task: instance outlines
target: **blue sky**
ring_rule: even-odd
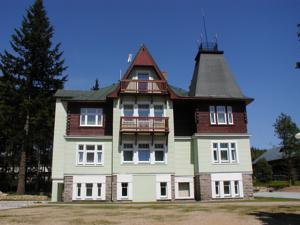
[[[156,60],[161,70],[168,72],[168,81],[172,84],[187,89],[191,80],[194,64],[194,59],[197,49],[197,41],[203,31],[201,9],[205,10],[209,41],[217,32],[220,49],[225,51],[225,57],[239,84],[246,95],[255,98],[254,102],[248,106],[249,132],[252,136],[251,141],[253,146],[269,148],[280,142],[274,135],[272,124],[281,112],[291,115],[300,127],[300,70],[295,70],[295,63],[300,57],[300,43],[297,39],[297,23],[300,23],[300,1],[290,0],[214,1],[210,0],[204,1],[161,1],[157,0],[145,1],[137,1],[128,0],[124,1],[70,0],[44,0],[51,22],[55,29],[54,43],[61,42],[68,69],[69,80],[66,85],[66,89],[89,89],[97,77],[101,86],[108,85],[119,80],[119,71],[127,68],[127,58],[129,53],[136,53],[141,43],[145,43]],[[0,14],[0,52],[6,49],[10,50],[9,43],[10,37],[16,27],[20,27],[21,21],[26,9],[34,1],[30,0],[2,0]]]

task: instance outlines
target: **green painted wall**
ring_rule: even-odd
[[[64,157],[65,161],[64,166],[64,173],[67,174],[86,174],[90,175],[95,174],[103,174],[101,175],[110,174],[111,172],[111,161],[112,145],[112,141],[110,140],[88,139],[83,139],[77,138],[79,139],[66,140],[65,145]],[[104,164],[102,165],[76,165],[76,144],[79,143],[90,143],[97,144],[95,143],[103,144]]]
[[[188,175],[193,176],[194,174],[194,159],[193,146],[192,139],[180,139],[179,137],[177,140],[175,136],[175,174],[179,176],[183,176]]]
[[[195,142],[196,140],[197,146],[196,144],[198,159],[198,172],[213,172],[211,173],[218,172],[251,172],[252,168],[250,148],[250,142],[249,137],[245,136],[246,137],[238,136],[221,136],[223,137],[215,136],[208,136],[204,137],[196,137]],[[239,160],[239,163],[231,164],[230,163],[216,164],[212,163],[212,152],[211,145],[212,141],[221,141],[219,140],[228,141],[236,141]]]

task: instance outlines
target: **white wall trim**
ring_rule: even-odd
[[[194,199],[194,177],[192,176],[188,176],[190,177],[175,177],[175,198],[178,199]],[[180,197],[179,194],[179,184],[177,183],[183,183],[181,182],[188,183],[189,183],[189,187],[190,195],[189,197]]]
[[[159,200],[170,200],[172,198],[171,195],[171,175],[169,174],[163,174],[161,175],[156,175],[156,199]],[[161,196],[160,193],[160,183],[162,182],[166,182],[167,184],[167,196]]]

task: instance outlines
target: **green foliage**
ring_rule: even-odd
[[[91,89],[92,90],[99,90],[100,88],[99,82],[97,78],[95,81],[95,83]]]
[[[255,165],[254,171],[254,175],[257,181],[262,182],[268,182],[272,180],[272,168],[270,164],[263,158],[259,160]]]
[[[295,138],[295,134],[299,133],[299,129],[295,122],[293,122],[290,116],[285,114],[281,113],[277,119],[276,120],[274,124],[275,135],[281,140],[280,144],[282,149],[283,157],[285,161],[287,168],[288,175],[290,182],[290,184],[294,183],[294,178],[293,171],[295,159],[299,159],[300,153],[300,141]]]
[[[19,159],[20,151],[25,151],[27,156],[26,163],[32,168],[34,167],[39,169],[41,165],[45,166],[49,171],[51,168],[51,155],[54,120],[54,112],[55,100],[53,96],[57,89],[63,88],[64,83],[67,78],[63,73],[66,68],[63,66],[64,62],[60,48],[60,44],[53,45],[51,39],[53,38],[54,30],[49,21],[42,0],[36,0],[34,4],[28,9],[26,14],[19,29],[15,29],[15,33],[11,37],[11,45],[13,52],[4,51],[0,56],[0,70],[2,74],[0,78],[0,138],[4,141],[3,147],[1,151],[6,152],[5,157],[11,156],[15,159]],[[4,161],[11,162],[8,157]],[[23,170],[20,165],[19,171]]]
[[[253,147],[251,147],[251,158],[252,162],[268,150],[265,149],[261,149]]]

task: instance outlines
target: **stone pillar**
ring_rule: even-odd
[[[112,186],[113,184],[112,189],[112,199],[113,201],[117,201],[117,175],[113,175],[112,178]]]
[[[174,201],[175,199],[175,175],[171,175],[171,200]]]
[[[200,195],[200,200],[211,200],[212,198],[211,181],[211,177],[210,173],[200,173],[199,176]]]
[[[244,199],[252,199],[253,197],[253,187],[252,174],[242,174],[243,181],[243,185]]]
[[[70,202],[72,201],[73,189],[73,177],[71,176],[65,176],[64,179],[64,184],[63,201],[66,202]]]

